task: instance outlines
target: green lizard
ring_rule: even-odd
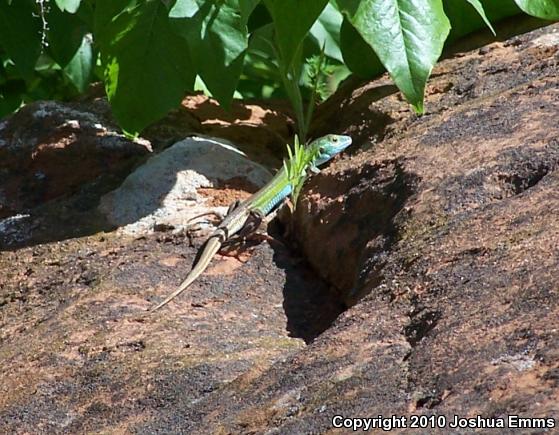
[[[152,311],[161,308],[181,293],[204,272],[213,257],[219,250],[224,243],[251,223],[259,222],[292,193],[294,180],[302,180],[306,174],[307,170],[318,172],[317,166],[326,162],[349,146],[352,141],[349,136],[335,135],[327,135],[314,141],[305,148],[303,158],[304,164],[299,175],[288,174],[290,168],[297,167],[297,165],[288,163],[281,168],[269,183],[243,202],[236,202],[231,205],[227,215],[205,242],[201,255],[186,278],[176,290],[163,301],[156,306]]]

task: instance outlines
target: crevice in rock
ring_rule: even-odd
[[[520,174],[516,173],[510,174],[497,174],[497,180],[503,184],[503,186],[509,187],[513,195],[517,195],[534,186],[546,175],[549,173],[549,168],[543,166],[539,166],[536,168],[529,168],[534,169],[533,172],[526,174]]]
[[[546,176],[559,168],[559,144],[555,139],[534,152],[534,148],[526,147],[517,147],[504,150],[495,158],[495,164],[479,168],[467,174],[463,174],[450,177],[444,182],[435,187],[440,196],[447,198],[443,210],[448,213],[453,213],[462,211],[511,198],[537,186]]]
[[[517,149],[507,150],[502,157],[507,160],[513,160],[509,165],[503,165],[494,178],[497,184],[504,193],[504,198],[517,195],[535,186],[548,174],[556,170],[559,165],[559,142],[556,139],[544,148],[544,152],[536,154],[532,152],[529,156],[525,150]]]
[[[312,311],[321,313],[298,319],[301,309],[286,311],[289,325],[306,325],[298,330],[314,331],[315,335],[303,337],[307,343],[326,330],[341,313],[353,306],[377,287],[383,280],[383,270],[392,247],[399,239],[398,218],[407,200],[415,191],[414,187],[418,181],[416,176],[405,171],[400,161],[393,159],[363,165],[359,169],[343,171],[334,177],[323,174],[313,177],[297,209],[293,220],[295,240],[300,241],[302,254],[309,262],[309,267],[316,276],[317,287],[322,287],[320,304],[316,304],[314,310],[307,308],[307,312]],[[290,301],[290,287],[297,285],[296,278],[286,270],[285,307],[296,305],[309,298],[304,295],[314,293],[316,289],[306,290],[293,295],[297,303]],[[314,192],[321,196],[313,201]]]
[[[351,286],[340,287],[346,290],[344,297],[344,301],[348,307],[355,305],[359,300],[369,294],[383,282],[386,262],[393,246],[399,239],[399,225],[397,221],[403,210],[404,205],[408,199],[415,191],[418,179],[415,175],[405,172],[400,161],[395,160],[381,162],[377,165],[372,165],[365,170],[355,175],[355,186],[349,189],[348,200],[357,201],[350,209],[359,210],[357,220],[357,239],[350,244],[349,250],[354,251],[357,257],[352,277],[353,281]]]

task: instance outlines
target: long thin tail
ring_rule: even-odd
[[[150,311],[155,311],[166,305],[169,302],[179,295],[194,281],[205,271],[214,255],[218,252],[222,244],[219,237],[213,237],[208,240],[200,258],[185,279],[177,289],[163,301]]]

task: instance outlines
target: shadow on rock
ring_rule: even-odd
[[[291,337],[303,339],[308,344],[330,327],[335,320],[346,308],[337,290],[333,287],[329,286],[315,273],[307,262],[301,259],[294,260],[293,253],[286,249],[284,245],[273,244],[274,254],[273,258],[274,264],[285,273],[285,282],[283,290],[283,307],[287,320],[286,328]]]

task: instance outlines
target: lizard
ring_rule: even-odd
[[[258,224],[291,194],[294,187],[288,173],[288,164],[285,164],[267,184],[247,199],[241,202],[235,201],[230,207],[224,219],[210,235],[204,244],[196,262],[190,272],[177,289],[150,311],[155,311],[164,306],[184,291],[205,271],[215,254],[220,250],[221,246],[233,236],[249,226],[251,222]],[[325,163],[345,149],[353,142],[350,136],[329,134],[313,141],[305,149],[305,156],[302,178],[309,169],[314,173],[320,172],[317,167]]]

